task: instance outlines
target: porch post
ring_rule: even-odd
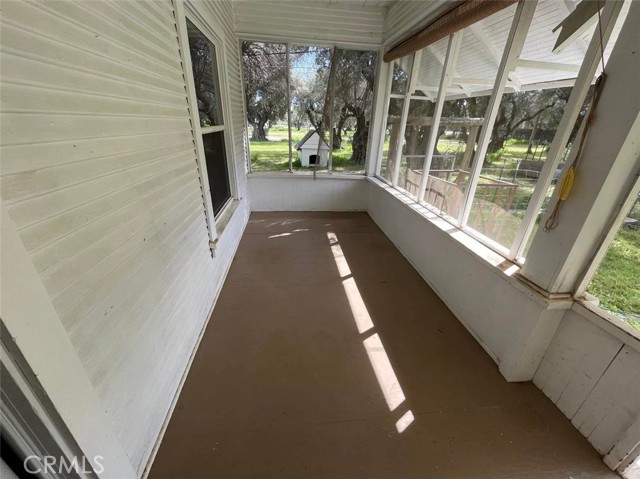
[[[637,188],[637,178],[640,172],[640,97],[637,93],[640,74],[640,62],[638,58],[638,46],[640,42],[640,2],[631,2],[628,15],[606,66],[607,76],[597,108],[596,114],[586,138],[581,159],[576,168],[576,175],[571,194],[563,205],[556,228],[546,233],[541,227],[534,239],[521,275],[546,291],[574,293],[587,272],[594,269],[593,264],[599,250],[606,247],[605,239],[615,223],[612,219],[624,217],[623,208],[631,192]],[[543,225],[557,201],[555,192],[547,212],[541,223]],[[570,157],[577,153],[575,147]]]

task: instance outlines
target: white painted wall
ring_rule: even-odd
[[[605,455],[624,437],[629,427],[640,418],[640,339],[612,326],[608,328],[599,316],[577,303],[564,317],[534,377],[533,381],[559,408],[601,454]],[[636,432],[635,441],[640,441]],[[630,444],[623,453],[628,452]]]
[[[248,176],[252,211],[366,211],[368,188],[366,177],[362,176],[329,175],[325,173],[317,174],[315,181],[312,174],[268,173],[253,173]]]
[[[376,48],[382,44],[385,8],[381,6],[361,6],[355,3],[333,4],[318,2],[287,0],[267,1],[237,0],[233,2],[236,23],[236,34],[243,39],[264,41],[299,42],[306,44],[335,45],[343,47],[363,47]]]
[[[230,2],[197,2],[187,5],[223,37],[226,71],[232,115],[231,121],[240,203],[219,239],[215,258],[211,257],[199,180],[172,3],[166,0],[126,2],[7,2],[2,4],[2,144],[1,201],[80,363],[133,470],[140,476],[168,413],[191,354],[225,276],[248,217],[239,54]],[[59,388],[69,387],[69,394],[83,394],[62,378]]]
[[[565,309],[571,306],[571,301],[561,300],[550,301],[505,272],[512,264],[426,209],[377,179],[369,179],[368,213],[371,217],[496,362],[505,378],[510,381],[524,381],[532,378],[559,324]]]

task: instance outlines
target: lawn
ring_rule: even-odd
[[[599,298],[601,307],[617,315],[640,330],[640,229],[634,228],[622,227],[617,234],[611,246],[593,279],[587,288],[588,292]],[[636,219],[640,219],[640,203],[636,204],[629,216]]]
[[[256,172],[265,171],[289,171],[289,155],[287,126],[275,126],[269,129],[266,141],[250,141],[251,163],[252,171]],[[350,161],[352,152],[351,143],[351,132],[343,136],[342,143],[343,149],[333,151],[333,172],[364,173],[364,165],[357,165]],[[302,168],[298,159],[298,152],[293,147],[293,166],[296,171],[312,171],[312,168]],[[306,134],[306,129],[297,130],[292,129],[292,140],[294,145]]]

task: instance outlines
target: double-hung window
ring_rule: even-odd
[[[186,22],[195,96],[192,103],[197,103],[197,116],[194,120],[199,121],[200,132],[203,148],[199,149],[204,156],[201,160],[201,170],[207,181],[202,180],[206,190],[207,182],[209,191],[204,191],[205,196],[209,193],[213,215],[217,217],[232,197],[225,137],[227,131],[223,106],[223,102],[216,47],[213,42],[194,25],[188,18]],[[196,104],[191,105],[195,110]]]

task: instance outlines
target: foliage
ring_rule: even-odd
[[[640,277],[640,229],[629,229],[623,227],[618,233],[588,288],[588,292],[598,297],[603,308],[618,314],[640,326],[640,289],[637,284]]]
[[[247,120],[253,128],[252,140],[266,140],[266,125],[271,124],[283,119],[286,115],[287,109],[286,95],[283,93],[287,91],[287,74],[286,47],[282,44],[253,42],[242,42],[242,55],[244,71],[244,85]]]
[[[501,160],[505,152],[505,148],[501,148],[487,155],[487,163],[491,164],[493,163]]]

